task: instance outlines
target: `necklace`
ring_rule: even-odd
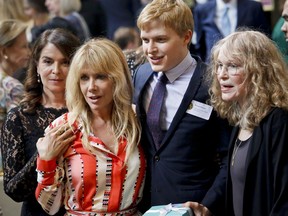
[[[233,166],[234,164],[235,157],[240,146],[241,146],[242,142],[242,141],[237,138],[235,141],[235,143],[232,155],[231,165]]]

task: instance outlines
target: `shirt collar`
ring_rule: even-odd
[[[172,83],[186,71],[192,64],[192,63],[196,63],[196,60],[192,58],[191,54],[188,52],[185,58],[183,59],[181,63],[180,63],[175,67],[170,70],[166,71],[165,74],[167,77],[170,83]]]
[[[232,0],[228,3],[224,3],[223,0],[216,0],[218,10],[220,11],[225,10],[225,9],[228,5],[229,8],[237,8],[237,0]]]

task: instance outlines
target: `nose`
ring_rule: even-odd
[[[55,62],[52,69],[52,73],[57,74],[60,72],[60,64],[56,62]]]
[[[151,53],[156,51],[157,49],[154,43],[152,41],[147,44],[147,49],[148,53]]]
[[[285,20],[281,28],[281,31],[285,33],[287,32],[287,29],[286,24],[287,26],[286,22]]]
[[[95,79],[91,79],[89,80],[89,84],[88,88],[90,92],[93,91],[95,91],[97,89],[96,80]]]
[[[226,66],[224,64],[221,69],[219,66],[217,69],[217,76],[220,77],[228,77],[228,70]]]

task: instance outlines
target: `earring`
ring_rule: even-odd
[[[37,82],[40,83],[41,83],[40,76],[41,75],[37,74]]]
[[[8,57],[7,55],[6,55],[4,55],[4,59],[6,59],[7,61]]]

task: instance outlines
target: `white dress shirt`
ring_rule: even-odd
[[[223,2],[223,0],[216,0],[216,11],[215,22],[218,28],[221,30],[222,26],[221,25],[221,19],[225,13],[226,7],[230,7],[229,8],[228,14],[231,25],[231,32],[234,32],[236,28],[237,24],[237,0],[231,0],[230,2],[226,3]]]

